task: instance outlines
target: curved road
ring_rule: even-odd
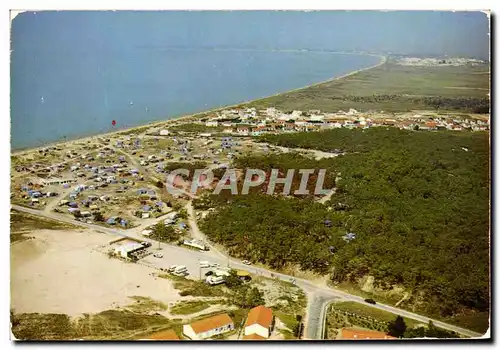
[[[305,279],[297,278],[281,273],[255,266],[248,266],[217,251],[201,252],[187,249],[173,245],[164,244],[165,249],[189,251],[192,256],[197,259],[206,258],[207,254],[211,255],[222,264],[228,263],[233,267],[246,270],[255,273],[268,277],[278,278],[285,281],[290,281],[295,278],[295,284],[300,287],[311,296],[309,300],[305,323],[306,325],[306,339],[321,339],[323,331],[323,323],[324,317],[320,314],[325,311],[326,302],[341,298],[348,301],[351,301],[413,319],[426,324],[431,321],[438,327],[470,337],[480,337],[482,334],[433,319],[391,306],[378,303],[374,305],[366,303],[362,297],[351,294],[324,286]],[[89,224],[73,220],[57,213],[49,213],[16,205],[10,206],[16,210],[68,223],[74,225],[84,227],[108,234],[123,237],[130,237],[143,240],[152,241],[140,235],[137,228],[124,231],[108,228],[93,224]],[[193,230],[197,226],[194,220]],[[203,234],[198,229],[199,237]],[[190,218],[193,212],[191,208]]]

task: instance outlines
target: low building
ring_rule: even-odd
[[[183,334],[193,340],[199,340],[206,339],[211,337],[229,332],[234,330],[234,324],[232,319],[226,314],[220,314],[215,316],[200,320],[187,325],[183,325]]]
[[[205,244],[204,242],[197,240],[185,240],[184,239],[183,244],[189,246],[202,250],[208,250],[208,248]]]
[[[174,341],[181,340],[173,330],[166,330],[149,335],[148,337],[139,339],[140,340],[159,340],[163,341],[167,340],[170,341]]]
[[[263,337],[267,339],[270,335],[272,330],[273,320],[273,314],[272,309],[266,307],[261,305],[254,308],[249,311],[245,325],[245,330],[244,332],[245,336],[255,334],[259,336]]]
[[[128,258],[132,255],[130,254],[137,252],[146,248],[144,244],[135,242],[132,242],[119,246],[114,249],[115,254],[116,254],[123,258]]]
[[[379,340],[398,339],[394,337],[386,334],[386,333],[378,331],[366,330],[353,329],[347,328],[342,328],[338,334],[337,339],[348,340]]]

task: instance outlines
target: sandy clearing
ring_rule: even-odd
[[[108,258],[106,255],[93,249],[94,247],[109,243],[109,237],[93,231],[51,230],[39,230],[30,234],[36,238],[11,246],[11,306],[17,313],[63,313],[74,316],[84,313],[95,313],[120,306],[125,306],[133,303],[129,296],[142,296],[166,303],[182,300],[170,281],[152,276],[154,270],[145,266]]]

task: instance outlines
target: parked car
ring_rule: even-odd
[[[251,265],[251,262],[247,260],[243,260],[242,263],[246,265]]]
[[[366,301],[365,302],[369,303],[370,304],[376,304],[376,301],[372,300],[374,299],[369,298],[364,300]]]
[[[212,271],[207,271],[209,272],[205,273],[206,278],[207,277],[212,275],[215,273]]]
[[[155,253],[152,255],[156,258],[163,258],[163,254],[159,252]]]
[[[200,267],[203,268],[207,268],[211,266],[211,264],[207,261],[200,261]]]

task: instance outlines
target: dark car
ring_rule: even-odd
[[[212,275],[215,273],[212,271],[207,271],[209,272],[205,273],[205,277],[206,275],[207,277]]]
[[[369,303],[370,304],[376,304],[376,301],[372,300],[374,299],[369,298],[364,300],[366,301],[365,302]]]

